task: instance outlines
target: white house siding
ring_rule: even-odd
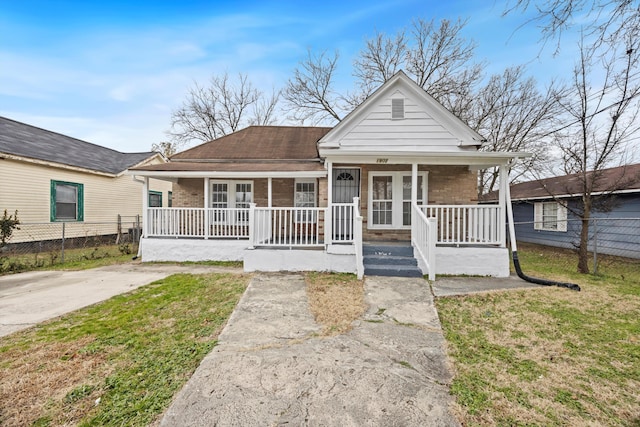
[[[0,163],[0,215],[6,208],[10,214],[18,210],[19,221],[25,224],[29,223],[50,224],[51,180],[84,184],[84,223],[107,222],[116,223],[118,214],[132,217],[142,214],[142,184],[133,180],[131,176],[125,175],[114,177],[15,160],[3,159]],[[115,226],[103,227],[69,225],[67,237],[75,237],[90,234],[99,234],[115,232]],[[168,193],[171,189],[171,182],[161,181],[151,179],[149,189],[162,192],[163,204],[166,208],[168,201]],[[38,236],[25,236],[26,230],[18,230],[10,242],[28,241],[48,238],[40,231]],[[51,231],[57,238],[59,233],[51,226]]]
[[[457,146],[458,140],[455,136],[425,110],[418,102],[405,92],[397,89],[374,105],[365,113],[364,118],[340,139],[341,147],[355,147],[360,146],[372,149],[379,147],[388,147],[391,143],[395,150],[402,151],[403,148],[411,148],[428,146],[431,151],[443,151]],[[405,98],[405,119],[391,119],[391,100],[395,98]]]

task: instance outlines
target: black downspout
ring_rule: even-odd
[[[519,261],[517,250],[515,231],[515,226],[513,220],[513,212],[510,193],[510,186],[508,181],[505,186],[505,199],[507,211],[507,218],[509,225],[510,238],[512,255],[514,265],[517,274],[521,279],[531,283],[547,286],[553,286],[564,287],[575,291],[579,291],[581,290],[580,286],[576,284],[560,282],[543,279],[529,277],[523,273]],[[501,175],[501,179],[507,175],[509,174]]]
[[[520,266],[517,250],[512,252],[512,256],[515,269],[517,274],[521,279],[531,283],[548,286],[552,286],[565,287],[571,290],[580,291],[581,289],[579,285],[571,283],[560,282],[542,279],[537,278],[533,278],[524,274]]]

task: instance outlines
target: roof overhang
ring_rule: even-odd
[[[3,159],[19,162],[29,163],[52,168],[64,169],[71,171],[96,175],[113,178],[120,176],[125,172],[123,171],[117,174],[114,174],[76,166],[68,165],[51,161],[42,160],[28,157],[15,155],[7,153],[0,152],[0,160],[5,160]]]
[[[322,178],[327,176],[327,170],[309,171],[158,171],[136,170],[129,170],[126,174],[141,177],[146,177],[164,180],[174,180],[177,178],[223,178],[227,179],[231,178],[235,179],[278,178]]]
[[[480,168],[504,165],[520,158],[530,157],[531,153],[519,152],[435,152],[413,151],[385,151],[381,150],[371,151],[358,151],[346,152],[341,150],[340,152],[324,149],[320,154],[327,162],[340,163],[393,164],[411,164],[448,165],[466,165]]]

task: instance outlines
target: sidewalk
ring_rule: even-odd
[[[209,425],[232,426],[314,425],[331,426],[459,426],[448,410],[451,400],[448,393],[451,376],[447,363],[442,332],[428,284],[422,279],[368,277],[365,281],[365,297],[369,308],[363,319],[355,322],[353,330],[346,334],[332,337],[316,337],[320,328],[309,313],[304,281],[301,275],[270,274],[255,276],[220,336],[219,344],[204,360],[165,414],[160,426],[196,426]]]

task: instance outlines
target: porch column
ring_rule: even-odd
[[[332,176],[333,178],[333,166],[331,161],[326,161],[325,163],[327,170],[327,206],[325,215],[324,232],[325,242],[325,246],[332,243],[332,227],[333,223],[332,216],[333,208],[332,204],[333,182]]]
[[[418,184],[418,164],[413,162],[412,166],[411,189],[411,208],[410,206],[411,212],[411,224],[415,224],[416,219],[415,216],[413,205],[417,204]]]
[[[205,176],[204,181],[204,228],[205,226],[204,234],[204,238],[207,239],[209,238],[210,230],[210,223],[209,212],[208,210],[210,206],[210,178]]]
[[[272,177],[268,177],[268,202],[267,207],[271,208],[272,206]]]
[[[499,202],[500,212],[498,224],[499,230],[499,238],[501,247],[506,247],[506,203],[509,202],[506,197],[507,191],[507,186],[509,185],[509,181],[508,176],[509,172],[508,165],[500,165],[499,170]]]
[[[143,204],[142,202],[143,210],[143,222],[142,237],[147,237],[148,233],[150,216],[148,211],[149,209],[148,199],[149,181],[149,177],[144,177],[143,188],[142,192],[143,194]]]

